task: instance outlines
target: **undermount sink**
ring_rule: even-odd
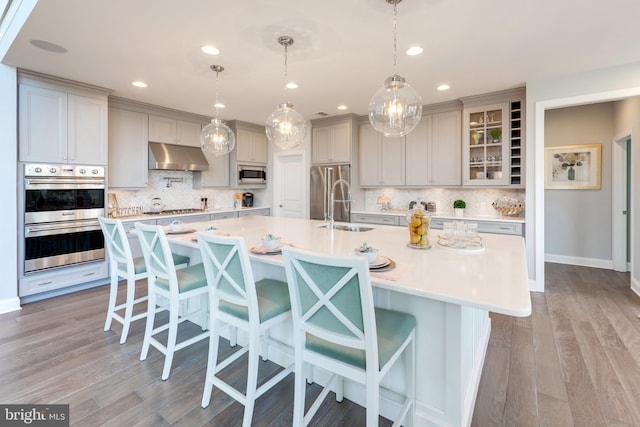
[[[373,227],[367,227],[356,225],[334,224],[332,229],[346,231],[358,232],[362,232],[369,231],[373,229]],[[323,224],[318,227],[319,228],[330,228],[330,224]]]

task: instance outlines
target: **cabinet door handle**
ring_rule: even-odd
[[[88,273],[84,273],[83,276],[91,276],[95,274],[95,272],[90,272]]]
[[[48,285],[53,283],[53,281],[51,280],[43,282],[37,284],[37,286],[43,286]]]

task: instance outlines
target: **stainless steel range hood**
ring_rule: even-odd
[[[176,145],[163,143],[149,142],[149,170],[170,170],[193,171],[206,171],[210,168],[202,150],[198,147]]]

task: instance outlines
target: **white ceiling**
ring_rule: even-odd
[[[220,113],[223,118],[262,123],[283,99],[284,49],[275,41],[280,34],[294,37],[295,43],[289,48],[288,75],[300,88],[289,91],[289,99],[307,120],[319,118],[318,111],[338,116],[337,104],[347,104],[351,113],[366,115],[369,98],[393,71],[393,7],[384,0],[187,0],[44,0],[39,2],[2,62],[6,64],[111,89],[118,96],[208,116],[214,115],[215,73],[208,68],[214,63],[226,67],[219,79],[220,99],[228,106]],[[616,0],[587,2],[579,0],[403,0],[398,7],[398,70],[422,96],[424,105],[521,86],[548,77],[640,61],[640,24],[640,0]],[[29,40],[44,40],[66,47],[67,53],[54,53],[34,47]],[[402,52],[409,46],[419,44],[426,49],[421,56],[409,57]],[[203,54],[199,48],[206,44],[214,44],[222,53],[216,57]],[[130,85],[133,80],[145,80],[150,87],[141,90]],[[450,83],[452,89],[446,92],[435,91],[439,83]]]

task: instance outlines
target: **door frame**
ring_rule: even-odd
[[[631,132],[629,131],[620,134],[614,137],[612,143],[612,267],[614,271],[625,272],[629,270],[627,259],[628,255],[627,250],[628,233],[627,222],[630,217],[629,207],[627,201],[628,187],[631,183],[629,179],[629,171],[627,167],[627,161],[630,154],[631,142]],[[621,213],[626,210],[626,214]]]
[[[272,198],[273,202],[272,207],[272,216],[277,217],[282,216],[282,206],[279,204],[282,197],[283,188],[277,184],[283,179],[283,172],[282,163],[284,158],[297,157],[302,165],[302,170],[306,172],[299,178],[303,180],[303,188],[301,204],[303,218],[309,218],[309,179],[306,160],[306,153],[302,150],[295,150],[293,151],[280,151],[273,154],[273,183]]]

